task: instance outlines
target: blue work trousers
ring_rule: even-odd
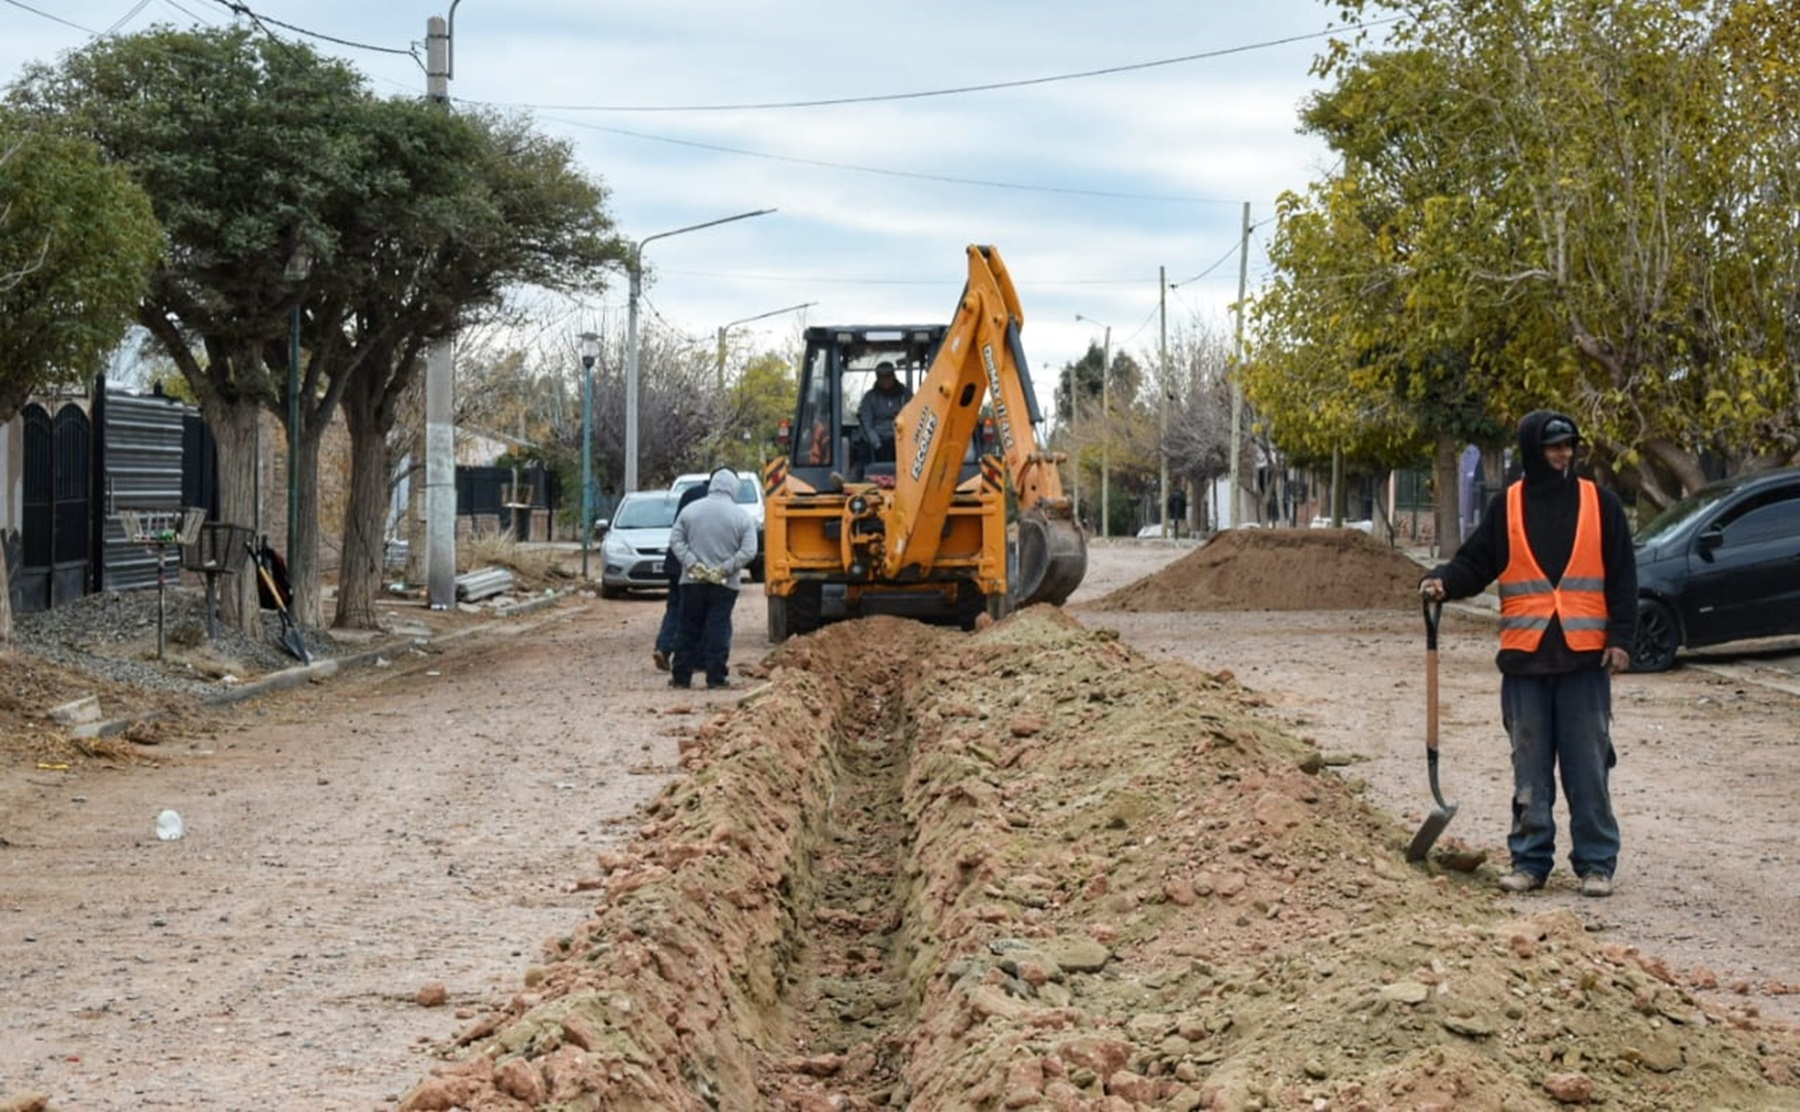
[[[679,623],[680,603],[679,575],[669,577],[669,585],[665,603],[665,609],[655,641],[654,648],[669,657],[674,657],[680,629]]]
[[[1549,675],[1504,675],[1501,690],[1503,722],[1511,740],[1514,790],[1508,845],[1513,869],[1545,878],[1554,867],[1556,778],[1559,772],[1570,818],[1570,864],[1578,877],[1597,873],[1612,877],[1616,867],[1621,837],[1610,799],[1609,772],[1617,760],[1611,740],[1610,674],[1602,667]]]
[[[688,685],[697,671],[703,673],[710,685],[721,685],[727,682],[729,654],[732,636],[732,611],[737,601],[738,591],[733,588],[704,583],[687,583],[680,586],[679,615],[680,630],[671,667],[671,680],[678,685]]]

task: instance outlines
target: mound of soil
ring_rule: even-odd
[[[1423,570],[1418,561],[1353,529],[1237,529],[1219,533],[1201,547],[1157,573],[1134,582],[1079,608],[1107,611],[1388,609],[1414,601]]]
[[[770,657],[768,681],[684,742],[685,776],[662,793],[628,848],[602,854],[593,915],[552,941],[515,996],[442,1049],[450,1060],[403,1098],[402,1109],[826,1110],[1123,1109],[1549,1109],[1590,1102],[1621,1110],[1800,1107],[1800,1036],[1752,1017],[1710,1008],[1632,947],[1598,941],[1567,911],[1514,919],[1492,895],[1492,878],[1406,867],[1401,856],[1411,834],[1328,768],[1315,747],[1257,716],[1260,700],[1225,674],[1148,661],[1104,631],[1087,631],[1055,608],[1035,607],[971,638],[886,618],[845,623],[788,643]]]

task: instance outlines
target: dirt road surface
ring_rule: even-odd
[[[446,1041],[532,983],[547,941],[564,937],[593,909],[606,855],[620,851],[645,825],[644,809],[680,772],[682,753],[746,692],[671,691],[648,659],[660,598],[580,599],[208,716],[196,732],[120,761],[11,759],[0,771],[0,1103],[41,1099],[49,1109],[390,1109],[433,1068]],[[1626,842],[1615,897],[1584,901],[1561,870],[1546,892],[1508,900],[1522,914],[1564,909],[1595,937],[1642,949],[1684,987],[1739,1019],[1800,1020],[1800,934],[1790,927],[1800,875],[1788,806],[1800,772],[1800,706],[1791,672],[1758,657],[1617,682],[1615,791]],[[1266,719],[1311,742],[1374,803],[1414,826],[1431,806],[1423,766],[1423,629],[1416,610],[1093,610],[1082,606],[1162,568],[1189,548],[1101,544],[1068,613],[1090,628],[1108,629],[1151,662],[1176,661],[1235,677]],[[1448,613],[1441,642],[1443,787],[1462,806],[1444,839],[1503,865],[1509,779],[1498,719],[1492,624],[1478,609]],[[741,603],[733,658],[746,685],[766,652],[759,597]],[[185,836],[162,842],[153,825],[165,808],[183,816]]]

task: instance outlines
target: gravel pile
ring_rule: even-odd
[[[164,653],[157,658],[158,596],[155,590],[95,593],[48,610],[13,616],[16,646],[55,664],[123,684],[204,697],[258,676],[297,666],[301,663],[281,647],[281,619],[273,612],[263,612],[259,636],[218,622],[214,640],[207,642],[204,590],[197,587],[165,588],[162,601]],[[301,635],[314,660],[340,656],[348,650],[321,631],[307,630]]]

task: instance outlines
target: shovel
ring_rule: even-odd
[[[279,590],[272,576],[254,545],[246,542],[252,561],[256,566],[263,585],[269,592],[273,599],[282,623],[282,643],[289,653],[305,664],[310,665],[312,661],[299,628],[292,618]]]
[[[1439,786],[1438,721],[1438,631],[1443,603],[1423,599],[1423,608],[1427,634],[1427,760],[1430,785],[1437,807],[1424,821],[1407,849],[1406,861],[1416,863],[1426,859],[1430,850],[1457,811],[1457,803],[1446,802]]]

